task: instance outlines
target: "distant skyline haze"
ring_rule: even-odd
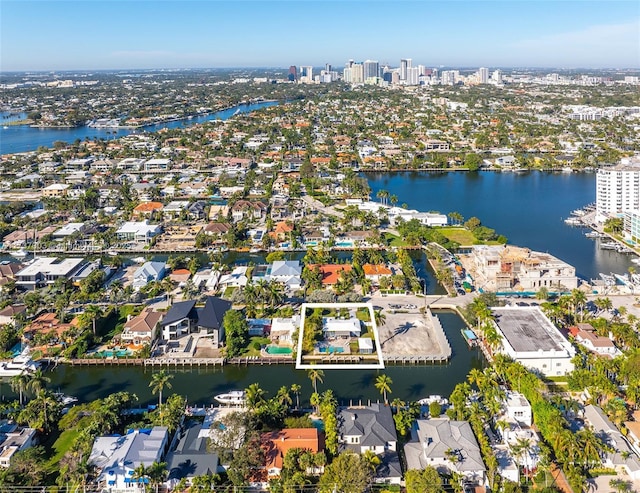
[[[7,71],[181,68],[279,67],[330,64],[341,71],[347,59],[362,60],[371,59],[397,67],[401,58],[412,58],[414,63],[427,66],[488,67],[640,68],[640,1],[628,1],[413,1],[274,1],[173,1],[128,1],[0,0],[0,71]]]

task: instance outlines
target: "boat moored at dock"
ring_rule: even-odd
[[[246,395],[244,391],[239,390],[236,390],[214,396],[214,399],[220,403],[224,404],[240,406],[244,406],[246,402]]]

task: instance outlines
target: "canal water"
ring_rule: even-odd
[[[448,396],[456,384],[465,380],[470,369],[483,367],[485,360],[478,348],[469,349],[461,334],[464,323],[460,317],[450,312],[437,312],[452,347],[453,357],[448,364],[421,366],[389,366],[383,370],[325,370],[323,383],[318,383],[319,392],[330,388],[342,403],[356,402],[382,399],[374,385],[376,376],[382,372],[392,379],[390,399],[417,400],[432,394]],[[190,404],[211,404],[215,395],[231,390],[242,389],[257,381],[272,397],[282,385],[290,387],[294,382],[302,386],[301,402],[307,403],[313,388],[305,370],[298,370],[292,365],[263,365],[233,366],[229,365],[222,368],[170,370],[175,375],[171,381],[172,389],[165,389],[164,396],[176,393],[186,396]],[[57,369],[49,374],[51,381],[49,388],[77,397],[82,402],[88,402],[118,391],[128,391],[136,394],[141,405],[157,403],[157,396],[152,395],[149,386],[152,370],[141,367],[73,367],[59,364]],[[4,381],[0,383],[0,400],[15,398],[8,382]]]
[[[588,239],[583,234],[590,230],[567,226],[564,221],[572,211],[595,201],[595,173],[556,173],[533,171],[526,173],[477,172],[407,172],[367,174],[374,199],[381,188],[398,197],[398,204],[406,203],[409,208],[424,211],[438,211],[445,214],[458,211],[466,220],[474,216],[480,219],[484,225],[507,237],[509,244],[526,247],[536,251],[547,252],[574,266],[578,276],[586,280],[599,279],[599,273],[625,273],[632,264],[631,256],[598,248],[599,240]]]
[[[32,151],[41,146],[49,148],[58,140],[71,144],[77,139],[83,141],[87,138],[91,139],[95,138],[109,140],[125,136],[132,133],[155,132],[162,129],[179,128],[197,123],[215,120],[226,120],[239,113],[246,113],[270,106],[280,104],[274,101],[267,101],[254,104],[245,104],[236,106],[217,112],[188,119],[183,119],[155,125],[147,126],[137,129],[119,129],[82,127],[58,129],[52,128],[33,128],[27,125],[5,126],[0,127],[0,154],[5,154]],[[13,118],[4,120],[0,119],[0,124],[10,122]],[[1,118],[9,114],[0,112]],[[27,115],[21,114],[18,118],[25,118]]]

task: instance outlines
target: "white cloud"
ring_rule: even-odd
[[[517,41],[511,44],[511,48],[517,51],[523,60],[536,59],[548,66],[585,67],[640,67],[640,18],[635,20],[619,24],[597,25],[581,30],[542,36],[538,38]]]

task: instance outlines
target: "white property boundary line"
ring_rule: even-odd
[[[384,369],[385,367],[382,355],[379,336],[372,303],[303,303],[301,306],[301,319],[298,340],[298,347],[296,361],[296,369],[325,369],[329,370],[336,369],[355,369],[359,370],[364,369]],[[364,364],[349,363],[339,364],[317,364],[313,363],[305,364],[302,363],[302,347],[306,314],[306,309],[327,308],[331,309],[338,308],[356,309],[361,308],[368,308],[374,337],[374,343],[378,359],[378,363]]]

